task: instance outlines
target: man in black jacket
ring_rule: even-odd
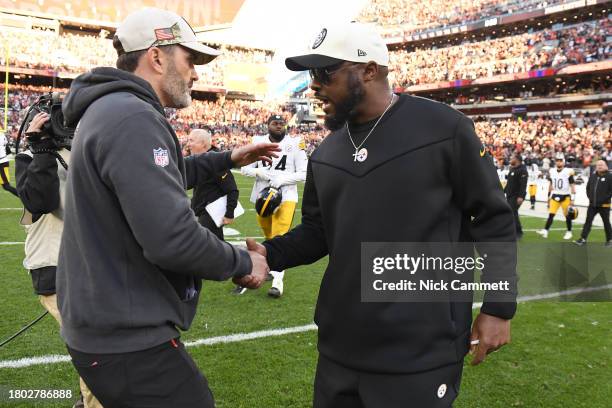
[[[311,88],[323,104],[326,126],[333,131],[310,156],[303,198],[301,224],[286,234],[257,245],[272,269],[280,270],[314,262],[329,254],[329,262],[321,284],[315,315],[318,332],[319,359],[314,386],[314,404],[315,408],[382,407],[450,407],[458,393],[464,357],[471,347],[475,354],[472,364],[480,364],[487,354],[510,342],[510,320],[515,312],[516,254],[498,258],[482,277],[485,281],[508,280],[513,288],[509,302],[496,302],[487,295],[472,328],[472,303],[443,301],[420,303],[362,301],[360,276],[363,243],[427,243],[437,242],[500,243],[508,247],[515,247],[514,222],[490,158],[476,135],[472,121],[446,105],[422,98],[392,93],[387,79],[389,58],[385,42],[373,29],[360,23],[347,23],[322,29],[307,54],[286,59],[286,66],[293,71],[310,70]]]
[[[515,153],[511,156],[510,167],[507,177],[507,182],[504,190],[508,203],[513,211],[517,238],[520,239],[523,234],[522,227],[518,211],[525,198],[528,178],[528,173],[526,167],[522,162],[521,154]]]
[[[187,174],[187,182],[188,188],[194,188],[191,202],[191,206],[201,225],[208,229],[220,239],[224,239],[222,226],[218,227],[207,211],[206,206],[211,203],[224,196],[227,196],[227,201],[225,215],[222,221],[222,225],[228,225],[232,223],[234,219],[234,211],[238,204],[239,192],[235,179],[231,171],[227,170],[217,174],[213,177],[201,183],[196,182],[189,172]],[[195,129],[190,132],[188,138],[189,148],[192,155],[199,155],[208,152],[218,152],[219,150],[212,146],[210,131],[203,129]],[[192,160],[188,157],[186,161]]]
[[[196,221],[186,193],[186,175],[202,180],[231,168],[270,158],[279,147],[274,144],[262,144],[220,153],[201,155],[205,159],[184,161],[176,134],[165,116],[164,107],[183,108],[191,104],[191,86],[199,79],[194,65],[210,62],[219,52],[200,43],[188,23],[175,13],[158,9],[146,8],[132,13],[119,25],[113,43],[118,53],[117,68],[97,68],[76,78],[61,108],[68,126],[76,126],[66,190],[66,208],[57,275],[58,304],[63,321],[61,332],[77,371],[105,407],[214,407],[214,401],[206,380],[179,340],[180,330],[188,330],[195,316],[203,281],[233,279],[235,283],[256,288],[262,284],[269,270],[265,258],[253,251],[242,250],[220,240]]]
[[[612,247],[612,229],[610,221],[610,211],[612,196],[612,175],[609,171],[606,163],[603,159],[596,162],[595,172],[590,176],[586,186],[586,190],[589,201],[586,218],[581,234],[581,238],[574,242],[578,245],[584,245],[590,232],[595,215],[600,214],[604,225],[606,240],[605,247]]]

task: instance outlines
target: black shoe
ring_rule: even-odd
[[[586,244],[586,240],[583,238],[581,238],[579,239],[575,241],[574,240],[574,244],[579,245],[577,246],[582,246]]]
[[[236,295],[240,295],[244,294],[247,290],[247,289],[248,288],[237,285],[232,291],[232,294]]]
[[[268,292],[268,296],[275,298],[280,298],[282,294],[279,289],[275,287],[271,287]]]
[[[607,241],[604,245],[604,247],[611,248],[612,248],[612,240]]]
[[[535,205],[532,204],[530,208],[532,210],[536,209],[535,208]]]

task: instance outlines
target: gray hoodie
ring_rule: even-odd
[[[163,108],[149,83],[135,75],[112,68],[97,68],[74,80],[63,105],[63,112],[69,126],[79,123],[72,147],[72,158],[67,184],[64,234],[62,238],[57,276],[58,303],[62,319],[62,335],[69,347],[87,353],[121,353],[151,348],[179,335],[178,329],[188,330],[195,315],[202,279],[221,280],[250,273],[252,265],[248,253],[222,241],[198,224],[186,193],[186,167],[176,135],[165,117]],[[232,167],[230,152],[207,154],[187,161],[188,172],[195,172],[197,179],[204,179]]]

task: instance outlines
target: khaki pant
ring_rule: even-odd
[[[56,319],[61,327],[61,317],[58,309],[57,302],[57,296],[54,294],[47,296],[39,295],[40,302],[45,309]],[[91,392],[83,380],[79,377],[80,383],[80,387],[81,393],[83,397],[84,404],[86,408],[103,408],[101,404]]]

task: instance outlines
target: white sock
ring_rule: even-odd
[[[270,273],[273,277],[272,287],[274,287],[278,288],[282,290],[283,283],[284,271],[270,271]]]

